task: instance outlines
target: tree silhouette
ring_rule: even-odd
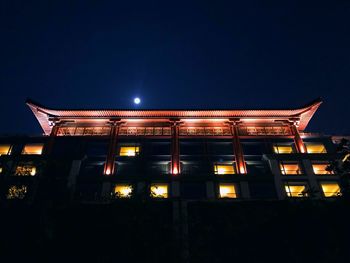
[[[342,159],[333,161],[326,169],[328,171],[333,171],[334,173],[339,175],[340,179],[340,186],[342,194],[342,197],[347,200],[350,200],[350,141],[344,138],[343,138],[339,144],[337,148],[337,153],[341,154],[341,158]]]

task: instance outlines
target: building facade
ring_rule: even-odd
[[[117,199],[136,198],[159,200],[163,199],[186,200],[283,200],[289,198],[305,198],[328,199],[335,198],[341,195],[338,175],[326,168],[331,162],[340,158],[331,136],[304,132],[312,117],[322,102],[317,100],[305,106],[294,109],[244,110],[80,110],[66,109],[60,110],[47,108],[31,101],[26,101],[44,131],[43,136],[29,137],[4,136],[0,138],[0,148],[1,198],[6,202],[17,201],[30,203],[45,200],[61,202],[112,202]]]

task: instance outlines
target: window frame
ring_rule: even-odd
[[[280,161],[279,164],[280,171],[281,175],[286,176],[299,176],[304,174],[304,171],[302,167],[300,162],[298,161]],[[297,173],[286,173],[285,165],[297,165],[298,167]]]
[[[295,153],[295,149],[293,144],[286,144],[276,143],[274,144],[273,145],[273,152],[276,154],[291,154]],[[285,153],[277,151],[275,150],[278,149],[280,147],[289,147],[291,148],[291,152]]]
[[[120,157],[136,157],[140,155],[140,148],[142,148],[138,145],[120,145],[119,147],[117,156]],[[134,148],[134,155],[123,154],[123,156],[121,153],[123,148]]]
[[[7,187],[6,200],[22,200],[26,199],[29,193],[29,187],[28,185],[20,184],[22,185],[16,184],[12,184],[14,185],[10,185]],[[24,192],[22,193],[21,192],[18,194],[16,195],[21,195],[21,193],[24,196],[18,197],[19,196],[10,197],[10,190],[13,188],[17,188],[17,191],[19,187],[23,188]]]
[[[323,199],[324,198],[337,198],[341,196],[342,194],[341,190],[341,186],[340,186],[339,182],[335,181],[320,181],[319,184],[320,189],[321,189]],[[325,184],[331,185],[329,184],[335,184],[337,185],[339,189],[337,190],[339,191],[337,195],[327,196],[326,195],[322,186],[322,185],[326,185]],[[328,191],[327,193],[329,193]]]
[[[283,184],[284,188],[283,188],[287,198],[307,198],[310,196],[309,192],[310,188],[309,183],[305,181],[300,181],[296,182],[290,181],[285,181]],[[305,188],[305,190],[302,190],[306,192],[306,194],[304,195],[298,196],[294,196],[291,194],[295,192],[291,192],[290,189],[291,186],[304,186]],[[289,189],[289,191],[287,191],[287,186]]]
[[[330,163],[326,162],[313,162],[311,163],[312,167],[313,173],[318,176],[333,176],[335,175],[334,171],[330,170],[332,171],[321,170],[323,171],[325,171],[328,173],[316,173],[315,170],[314,165],[325,165],[326,167],[330,165]]]
[[[237,183],[229,182],[219,182],[217,188],[217,195],[218,199],[222,200],[223,199],[238,199],[240,197],[238,184]],[[221,196],[221,186],[233,186],[234,188],[234,197],[225,196]],[[231,194],[230,192],[229,194]]]
[[[45,144],[43,143],[26,143],[23,147],[21,153],[21,155],[42,155],[43,153]],[[37,144],[37,146],[41,145],[41,149],[40,153],[36,153],[30,152],[32,153],[27,153],[26,154],[25,149],[28,145],[29,147],[32,146],[36,146]]]
[[[7,153],[3,153],[3,155],[0,151],[0,156],[2,156],[11,155],[13,146],[12,144],[0,144],[0,147],[4,147],[9,146]]]
[[[32,162],[28,163],[24,162],[20,162],[15,165],[15,169],[13,173],[13,176],[22,177],[32,177],[37,175],[38,173],[38,169],[37,165],[33,164]],[[23,173],[21,173],[18,171],[20,168],[20,166],[23,170]],[[30,168],[30,172],[29,170]],[[26,173],[27,172],[29,173]]]
[[[215,162],[214,165],[214,174],[217,175],[233,175],[237,174],[236,167],[234,166],[236,166],[235,162],[229,163],[219,162]],[[219,169],[218,167],[220,166],[224,166],[232,168],[233,173],[229,173],[223,172],[225,173],[219,173]]]
[[[325,144],[320,142],[321,143],[315,142],[304,142],[306,150],[306,153],[309,154],[326,154],[328,152],[326,147]],[[308,147],[309,146],[315,146],[318,145],[322,145],[324,149],[323,150],[322,152],[309,152]]]
[[[148,188],[149,192],[148,190],[150,198],[155,199],[168,199],[170,196],[170,187],[169,183],[157,182],[153,183],[151,183]],[[154,186],[163,186],[161,187],[166,186],[166,195],[165,197],[160,195],[153,195],[154,191],[152,191],[152,187],[156,187]]]
[[[129,199],[133,197],[134,196],[135,186],[133,184],[129,183],[115,183],[113,187],[113,195],[115,199]],[[127,194],[129,195],[117,195],[116,187],[130,187],[130,193]]]

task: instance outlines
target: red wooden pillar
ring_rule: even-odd
[[[176,175],[180,173],[180,166],[179,147],[179,123],[175,121],[172,123],[171,130],[172,137],[171,156],[171,173],[174,175]]]
[[[116,169],[115,164],[116,148],[117,144],[117,140],[119,132],[119,123],[115,122],[112,126],[111,128],[110,141],[108,150],[107,157],[104,168],[104,175],[105,175],[109,176],[114,174]]]
[[[50,155],[52,151],[53,146],[55,141],[56,135],[57,137],[58,129],[59,127],[57,123],[55,123],[51,130],[47,144],[45,145],[44,154],[46,155]]]
[[[291,125],[291,129],[294,136],[294,140],[296,147],[297,152],[300,153],[306,153],[306,148],[304,143],[303,142],[298,129],[295,122]]]
[[[235,121],[231,124],[231,128],[233,137],[233,142],[234,152],[235,156],[236,170],[238,174],[245,174],[247,173],[246,164],[244,158],[244,156],[242,146],[239,137],[238,125]]]

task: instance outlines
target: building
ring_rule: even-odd
[[[350,262],[349,243],[349,203],[342,193],[341,177],[327,168],[330,162],[344,158],[336,150],[341,138],[305,132],[306,127],[321,103],[318,99],[306,106],[294,109],[242,110],[60,110],[47,108],[31,101],[26,101],[44,131],[43,136],[0,136],[0,262],[7,262],[229,262],[233,260],[244,262]]]
[[[322,102],[317,100],[305,106],[294,109],[245,110],[78,110],[66,109],[60,110],[47,108],[32,101],[26,101],[45,133],[41,136],[15,137],[0,137],[1,191],[2,200],[19,200],[30,203],[39,200],[53,200],[59,202],[112,202],[116,199],[131,198],[139,198],[181,200],[283,200],[287,198],[335,198],[341,195],[338,175],[326,169],[330,162],[339,158],[331,136],[304,132],[307,125]]]

